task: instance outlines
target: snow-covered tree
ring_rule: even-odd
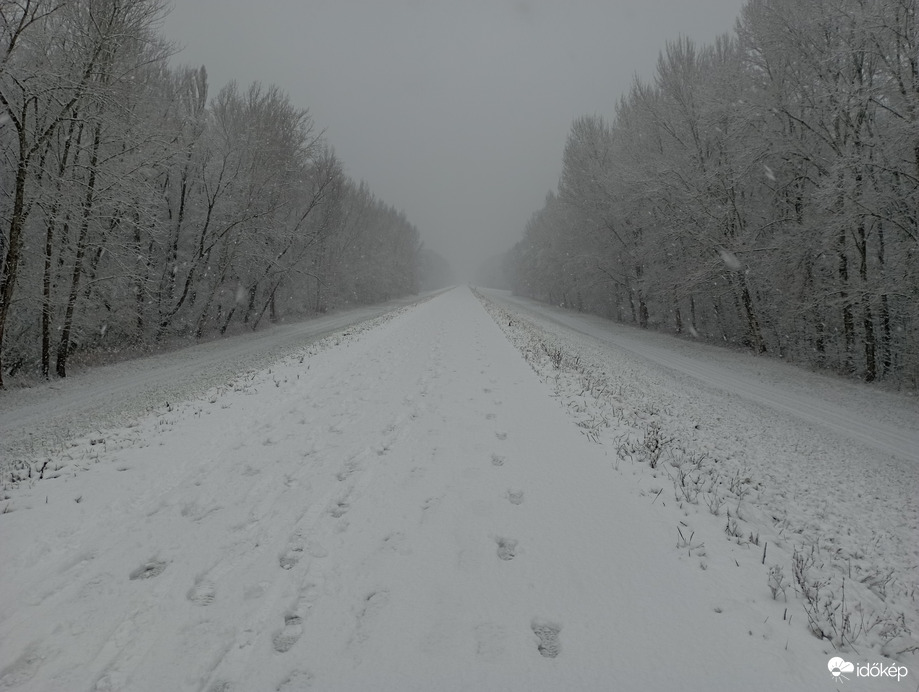
[[[895,376],[915,385],[919,379],[919,283],[916,258],[919,183],[917,29],[914,4],[897,1],[822,0],[804,4],[793,0],[749,0],[733,33],[703,47],[683,38],[665,45],[652,81],[636,80],[608,124],[600,117],[581,117],[573,123],[564,155],[559,191],[531,221],[513,254],[517,289],[543,299],[632,321],[641,326],[657,325],[862,376],[865,380]]]
[[[342,165],[307,113],[276,86],[229,84],[209,101],[206,69],[169,66],[170,47],[156,31],[165,9],[160,0],[24,0],[0,3],[0,355],[0,377],[25,369],[64,377],[72,354],[147,348],[165,339],[203,337],[357,301],[374,301],[417,290],[418,232],[404,217],[346,178]]]

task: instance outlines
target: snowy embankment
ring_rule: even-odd
[[[919,627],[919,403],[917,399],[810,372],[776,361],[645,332],[493,291],[484,299],[490,312],[590,438],[618,451],[620,471],[637,478],[641,493],[650,494],[658,505],[674,504],[684,517],[676,539],[691,554],[690,544],[725,538],[749,553],[761,554],[762,574],[751,585],[751,597],[769,592],[829,645],[851,655],[882,654],[916,662],[919,640],[915,636]],[[706,554],[702,550],[699,567],[706,568]]]
[[[112,427],[44,452],[30,462],[47,472],[9,484],[0,525],[0,690],[195,690],[207,692],[266,690],[817,690],[834,684],[826,664],[833,647],[809,634],[791,588],[786,602],[770,598],[759,546],[723,539],[724,511],[717,517],[674,499],[668,437],[678,401],[665,398],[666,414],[647,412],[643,382],[622,383],[623,424],[636,416],[661,416],[659,474],[620,456],[640,456],[653,447],[624,427],[617,445],[599,445],[588,439],[610,429],[588,423],[591,395],[581,395],[580,429],[560,410],[555,382],[539,379],[467,289],[458,289],[322,340],[185,402],[170,402],[122,427]],[[899,689],[895,680],[859,680],[854,689]],[[759,508],[747,495],[741,508],[744,531]],[[863,662],[882,660],[871,650]]]

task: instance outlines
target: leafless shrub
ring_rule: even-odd
[[[815,565],[815,549],[812,545],[809,553],[795,548],[792,559],[792,569],[794,581],[797,589],[806,599],[812,601],[816,599],[816,594],[811,592],[815,587],[816,583],[809,580],[809,570]]]
[[[661,434],[661,426],[657,421],[651,421],[645,430],[645,434],[643,442],[644,450],[651,468],[656,468],[665,444]]]
[[[787,602],[786,590],[787,586],[783,567],[777,564],[771,566],[768,571],[768,579],[767,583],[772,594],[772,597],[775,601],[779,592]]]
[[[727,510],[727,517],[724,532],[730,537],[735,539],[743,537],[743,532],[740,528],[736,516],[732,516],[730,510]]]
[[[711,514],[718,516],[724,503],[723,497],[716,491],[712,492],[706,493],[703,496]]]

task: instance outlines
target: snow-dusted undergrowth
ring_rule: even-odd
[[[675,543],[707,570],[708,553],[715,541],[728,541],[761,556],[761,582],[750,584],[751,594],[766,594],[789,605],[782,617],[790,617],[835,649],[865,654],[873,650],[898,660],[916,660],[919,641],[914,635],[919,624],[919,574],[916,549],[917,518],[912,489],[916,488],[916,477],[898,478],[871,466],[871,458],[807,431],[770,419],[769,413],[729,401],[713,406],[707,394],[681,384],[642,363],[507,304],[476,291],[481,302],[538,375],[549,383],[563,406],[590,440],[615,448],[617,468],[638,478],[637,490],[661,507],[676,508],[684,518],[676,525]]]

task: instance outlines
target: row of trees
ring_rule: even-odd
[[[635,80],[611,119],[580,117],[570,129],[557,193],[550,194],[507,259],[519,293],[649,327],[654,326],[739,345],[873,380],[886,377],[915,386],[919,381],[919,27],[916,0],[748,0],[732,34],[700,48],[685,38],[666,44],[652,81]]]
[[[0,0],[0,379],[19,370],[66,376],[68,359],[75,351],[143,346],[175,336],[201,337],[294,314],[322,311],[344,302],[373,302],[416,291],[420,234],[404,215],[375,198],[365,185],[352,182],[306,111],[294,105],[281,89],[254,84],[244,90],[231,83],[209,100],[206,69],[174,68],[167,62],[173,49],[157,31],[166,10],[162,0]]]

